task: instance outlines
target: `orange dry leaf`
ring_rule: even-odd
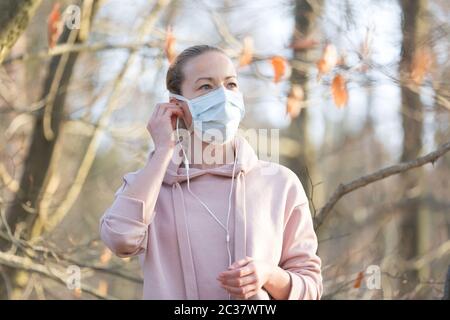
[[[112,256],[112,252],[107,248],[106,247],[100,257],[100,262],[102,265],[106,265],[110,260]]]
[[[78,299],[82,297],[82,292],[81,288],[77,287],[76,287],[73,292],[73,293],[76,299],[77,297]]]
[[[433,59],[432,54],[430,49],[426,47],[420,47],[414,54],[411,67],[411,78],[416,85],[421,85],[427,73],[430,71]]]
[[[286,111],[288,115],[289,115],[291,119],[298,117],[301,111],[302,105],[304,98],[304,91],[302,87],[302,86],[295,84],[291,87],[287,100],[287,107]]]
[[[286,69],[286,61],[284,57],[280,56],[274,56],[273,58],[272,56],[271,62],[274,72],[274,81],[275,83],[279,82],[285,73]]]
[[[332,44],[327,44],[324,49],[321,59],[318,60],[316,64],[319,71],[319,77],[323,74],[325,74],[329,72],[336,66],[339,61],[339,59],[336,47]]]
[[[49,47],[52,48],[56,45],[58,39],[62,31],[61,15],[60,10],[60,4],[57,2],[58,3],[54,3],[52,10],[48,18],[48,39]]]
[[[164,47],[164,51],[169,63],[172,63],[176,56],[175,47],[176,38],[175,37],[173,33],[172,28],[171,26],[168,26],[166,33],[165,43]]]
[[[106,296],[108,293],[108,283],[104,280],[100,280],[98,286],[98,293],[99,293],[104,296]]]
[[[355,280],[353,287],[356,288],[360,288],[362,281],[364,277],[364,273],[363,272],[359,272],[356,279]]]
[[[254,47],[253,44],[253,39],[249,36],[244,38],[243,43],[243,49],[240,55],[239,60],[239,67],[245,66],[251,63],[253,58]]]
[[[337,74],[334,78],[332,82],[331,89],[333,98],[335,103],[338,108],[342,107],[346,105],[348,101],[348,93],[347,89],[346,82],[343,76],[339,74]]]

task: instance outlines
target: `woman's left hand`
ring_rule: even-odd
[[[234,297],[244,299],[248,299],[257,293],[267,282],[273,274],[275,267],[272,265],[264,261],[254,260],[250,257],[246,257],[246,258],[235,262],[229,267],[227,271],[220,273],[217,279],[221,284],[222,288],[226,290]]]

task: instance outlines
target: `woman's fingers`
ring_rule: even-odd
[[[222,284],[233,287],[240,287],[245,286],[250,284],[254,284],[257,282],[257,278],[255,273],[252,273],[248,275],[243,277],[230,279],[225,279],[227,280],[222,281]]]
[[[166,108],[165,106],[162,115],[165,116],[173,116],[171,115],[183,116],[184,114],[183,110],[179,107],[175,106],[167,106]]]
[[[245,265],[251,261],[254,260],[250,257],[246,257],[242,259],[235,262],[229,267],[229,270],[231,266],[231,268],[235,268],[240,267]]]
[[[183,112],[180,110],[175,109],[167,108],[164,113],[163,116],[168,118],[171,124],[172,129],[175,130],[176,128],[176,119],[180,117],[183,117]]]
[[[246,299],[256,294],[257,290],[256,286],[254,285],[248,285],[243,287],[237,288],[229,286],[223,285],[221,286],[226,290],[232,295],[237,297]]]
[[[242,296],[241,297],[241,298],[246,299],[248,299],[253,296],[256,295],[256,294],[258,290],[256,289],[254,290],[253,290],[249,292],[248,292]]]
[[[156,105],[156,108],[153,114],[156,116],[154,117],[159,117],[165,114],[166,110],[175,108],[177,109],[182,110],[182,108],[173,103],[160,103]]]
[[[164,109],[163,107],[164,103],[160,103],[156,105],[158,106],[157,107],[154,114],[155,114],[155,117],[158,117],[163,113]]]
[[[248,264],[242,267],[230,270],[225,271],[219,274],[219,280],[226,279],[231,279],[236,278],[243,277],[253,272],[254,270],[253,266],[252,264]]]
[[[184,118],[184,114],[183,110],[180,107],[168,106],[166,107],[165,107],[163,112],[162,117],[167,117],[171,123],[172,129],[175,129],[176,127],[176,119],[177,117],[181,117]]]
[[[156,104],[155,108],[151,115],[150,120],[154,119],[158,115],[161,104],[159,103],[157,104]]]
[[[178,107],[169,106],[165,108],[163,115],[164,117],[168,117],[171,124],[172,130],[175,130],[176,128],[176,124],[177,118],[179,118],[180,117],[184,119],[184,114],[183,110],[179,107]]]
[[[168,146],[173,147],[176,142],[174,139],[173,131],[176,127],[176,123],[177,117],[184,117],[184,113],[181,107],[174,103],[158,103],[155,108],[149,121],[147,125],[147,129],[155,143],[155,147],[162,146]]]

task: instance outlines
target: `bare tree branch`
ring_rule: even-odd
[[[129,281],[139,284],[143,284],[143,280],[141,277],[130,274],[121,270],[120,266],[114,267],[107,267],[94,264],[86,263],[79,261],[62,254],[61,252],[56,253],[55,251],[45,247],[39,247],[33,246],[28,242],[4,234],[0,232],[0,237],[7,240],[12,242],[16,247],[20,247],[20,250],[24,252],[29,259],[36,260],[42,260],[51,261],[47,258],[53,258],[52,261],[54,260],[59,263],[63,262],[66,264],[73,264],[85,269],[96,272],[101,273],[108,274]],[[38,251],[41,255],[37,255]],[[10,251],[9,254],[13,254]]]
[[[0,63],[1,63],[17,40],[21,34],[26,28],[29,22],[35,13],[41,2],[41,0],[9,0],[0,2]]]
[[[161,47],[163,44],[159,41],[143,41],[145,42],[124,43],[120,43],[116,44],[112,43],[100,43],[88,44],[84,43],[70,44],[60,44],[50,49],[28,54],[28,53],[21,54],[5,59],[4,64],[9,64],[15,62],[30,60],[35,59],[42,59],[67,53],[78,52],[94,52],[107,50],[122,49],[133,51],[143,48],[148,48]]]
[[[345,195],[357,189],[390,176],[404,172],[408,170],[422,166],[428,163],[434,164],[435,161],[450,150],[450,141],[438,147],[435,151],[414,160],[404,162],[384,168],[375,172],[358,178],[346,184],[340,184],[327,202],[319,211],[315,220],[315,228],[318,229],[338,201]]]
[[[54,280],[62,284],[66,285],[66,275],[65,271],[59,270],[58,268],[48,265],[37,264],[30,259],[25,257],[21,257],[8,253],[0,252],[0,265],[8,266],[9,267],[26,271],[40,274],[46,277]],[[118,299],[109,295],[104,295],[97,290],[85,284],[81,280],[81,290],[94,296],[101,299]]]

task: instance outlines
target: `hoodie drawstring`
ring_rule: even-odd
[[[180,257],[182,268],[186,294],[186,298],[189,300],[198,300],[199,298],[197,282],[194,266],[186,219],[186,214],[184,202],[183,192],[180,184],[177,182],[172,185],[172,195],[175,217],[176,231]]]
[[[175,218],[177,240],[178,244],[183,274],[184,283],[186,294],[186,299],[191,300],[198,300],[199,296],[197,282],[188,231],[186,219],[186,210],[184,200],[183,191],[179,182],[175,182],[172,186],[172,195]],[[234,238],[234,262],[245,258],[247,254],[246,245],[246,200],[245,177],[244,171],[240,170],[237,175],[236,179],[235,194],[235,204],[234,211],[235,215]]]
[[[245,173],[241,170],[238,174],[237,179],[235,197],[235,207],[234,248],[234,260],[237,261],[245,258],[247,253],[246,248],[246,241],[247,237],[246,232],[246,201],[245,178]]]

